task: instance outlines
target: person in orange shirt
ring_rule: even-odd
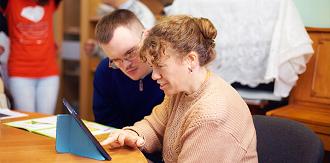
[[[53,114],[55,109],[59,86],[59,71],[57,63],[56,50],[53,29],[53,15],[61,0],[1,0],[1,5],[8,22],[8,28],[10,40],[10,53],[8,63],[9,87],[14,99],[14,107],[22,111],[47,113],[48,114]]]

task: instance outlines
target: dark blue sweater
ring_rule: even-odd
[[[94,78],[93,106],[95,118],[95,122],[114,127],[119,128],[132,125],[136,122],[140,120],[145,116],[150,114],[154,106],[159,104],[163,101],[164,93],[159,89],[159,85],[155,81],[151,79],[151,73],[142,79],[143,83],[143,91],[139,91],[139,81],[134,81],[128,77],[118,69],[112,69],[108,67],[109,60],[106,58],[101,61],[96,70]]]

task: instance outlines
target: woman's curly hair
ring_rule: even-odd
[[[140,50],[140,56],[143,61],[147,61],[147,57],[152,64],[158,64],[162,56],[165,56],[165,52],[166,48],[170,47],[177,51],[179,56],[183,57],[192,51],[198,52],[199,58],[199,62],[200,66],[204,66],[214,60],[216,53],[214,49],[215,47],[215,43],[214,39],[216,39],[217,31],[212,23],[208,19],[204,18],[195,18],[188,16],[182,15],[177,16],[169,16],[164,18],[151,29],[146,37]]]

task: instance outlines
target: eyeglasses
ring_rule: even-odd
[[[109,67],[115,69],[116,69],[124,63],[124,61],[131,62],[135,59],[136,59],[139,53],[138,52],[138,47],[135,47],[133,48],[127,52],[125,56],[124,55],[123,59],[109,59]]]
[[[136,59],[139,53],[138,52],[140,43],[142,39],[143,33],[143,31],[141,34],[139,43],[134,47],[127,51],[124,55],[123,59],[117,58],[119,59],[110,59],[109,57],[109,67],[115,69],[116,69],[121,66],[125,62],[123,61],[131,62],[135,59]]]

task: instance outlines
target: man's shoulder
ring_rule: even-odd
[[[105,59],[102,59],[98,65],[96,70],[101,69],[110,68],[108,67],[109,61],[109,59],[107,58],[103,58]]]
[[[99,74],[102,76],[112,74],[114,74],[122,71],[119,70],[110,68],[109,65],[109,59],[107,58],[105,58],[101,60],[96,69],[95,73],[96,75]]]
[[[105,58],[101,60],[96,69],[94,76],[94,80],[105,80],[105,82],[109,82],[111,80],[123,80],[122,82],[129,80],[127,76],[119,69],[114,69],[109,67],[109,59],[107,58]]]
[[[110,68],[109,67],[109,59],[107,58],[105,58],[101,60],[97,67],[95,71],[94,78],[94,80],[98,80],[100,79],[104,80],[102,79],[111,80],[109,79],[114,77],[112,76],[118,76],[118,74],[121,74],[117,72],[118,70]]]

